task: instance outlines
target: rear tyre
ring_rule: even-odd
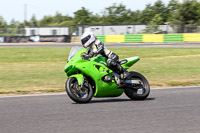
[[[150,86],[147,80],[142,74],[135,72],[130,72],[130,73],[127,78],[129,80],[136,80],[140,83],[138,84],[131,84],[129,87],[125,88],[125,93],[130,99],[135,100],[144,100],[149,96],[150,92]]]
[[[65,88],[68,95],[72,100],[78,103],[88,103],[92,98],[93,94],[93,90],[90,84],[86,85],[88,86],[86,87],[83,85],[82,89],[80,85],[78,85],[78,82],[76,78],[72,77],[73,78],[68,78],[67,82],[66,80]]]

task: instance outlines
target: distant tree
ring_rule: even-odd
[[[147,4],[146,7],[142,12],[141,19],[141,23],[145,24],[149,24],[151,20],[154,16],[154,13],[152,8],[153,8],[151,4]]]
[[[167,10],[168,8],[169,12],[173,12],[177,10],[179,5],[180,4],[178,0],[170,0],[167,6]]]
[[[35,15],[33,13],[33,15],[30,20],[29,25],[30,26],[38,26],[38,22]]]
[[[156,14],[158,17],[157,13],[158,14],[160,15],[158,16],[162,18],[162,23],[160,24],[162,24],[167,21],[168,16],[168,12],[167,8],[164,3],[160,0],[158,0],[154,3],[154,7],[153,5],[152,10],[154,15],[153,15],[155,18]]]
[[[198,11],[197,9],[198,17],[197,16],[198,19],[197,24],[200,24],[200,1],[198,4]]]
[[[4,20],[2,16],[0,16],[0,34],[4,34],[7,33],[7,29],[5,28],[7,28],[7,24],[5,20]]]
[[[38,22],[38,26],[69,26],[74,25],[73,18],[68,15],[62,15],[61,13],[57,12],[56,13],[54,16],[45,16]]]
[[[20,27],[20,22],[15,20],[16,19],[12,19],[10,23],[9,28],[13,28]]]
[[[104,24],[102,18],[99,14],[94,14],[96,15],[92,15],[90,19],[91,19],[90,24],[91,25],[103,25]]]
[[[63,15],[62,17],[62,21],[58,23],[60,24],[57,26],[75,26],[75,23],[72,17],[66,14],[67,15]]]
[[[103,17],[102,17],[104,25],[105,24],[125,24],[129,22],[128,20],[130,19],[131,11],[132,10],[126,9],[126,6],[122,4],[119,4],[119,5],[115,3],[113,5],[106,8],[105,9],[103,13]]]
[[[146,29],[143,31],[146,33],[153,33],[159,31],[159,24],[160,26],[163,22],[163,19],[160,14],[156,14],[150,22],[151,23],[147,24]]]
[[[62,14],[58,12],[57,11],[55,16],[53,16],[54,21],[53,19],[54,23],[62,23],[63,21],[67,21],[72,20],[72,17],[71,17],[67,15],[62,15]]]
[[[9,32],[9,34],[13,35],[20,34],[20,27],[21,29],[20,25],[21,26],[20,22],[15,20],[16,19],[12,19],[10,23],[9,28],[7,31]]]
[[[57,12],[56,11],[56,14],[53,18],[53,22],[56,23],[60,23],[64,21],[64,18],[61,13]]]
[[[135,11],[132,11],[130,15],[130,19],[128,21],[129,24],[142,24],[142,12],[139,10]]]
[[[52,16],[44,16],[39,22],[39,26],[50,26],[50,23],[51,25],[54,21],[52,20],[54,20]]]
[[[174,15],[177,10],[178,9],[180,4],[178,0],[170,0],[170,1],[167,6],[167,11],[168,9],[167,14],[168,12],[168,17],[167,21],[169,22],[173,22],[174,20]]]
[[[142,11],[141,22],[145,24],[149,24],[152,19],[158,14],[159,14],[159,15],[162,19],[162,24],[166,22],[168,17],[168,13],[167,8],[164,3],[160,0],[158,0],[153,4],[155,5],[147,4],[145,9]]]
[[[152,27],[154,33],[155,32],[159,30],[159,28],[158,30],[159,25],[163,24],[163,19],[160,14],[156,14],[153,19],[152,19],[150,23]]]
[[[74,21],[77,25],[81,25],[79,24],[84,25],[90,25],[92,13],[87,9],[83,7],[81,9],[75,12],[74,13],[75,17],[74,15]]]
[[[200,2],[199,4],[197,0],[183,0],[185,1],[181,4],[180,5],[176,12],[176,15],[174,15],[174,19],[180,24],[196,24],[198,22],[199,18],[199,10]]]
[[[73,20],[67,20],[65,21],[64,21],[58,24],[58,26],[75,26],[75,24]]]
[[[2,16],[0,16],[0,28],[5,28],[7,25],[6,21],[4,20]]]

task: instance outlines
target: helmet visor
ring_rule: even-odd
[[[85,38],[81,39],[82,45],[84,45],[91,37],[91,35],[86,36]]]

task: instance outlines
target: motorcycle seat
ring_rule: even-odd
[[[124,59],[120,61],[120,65],[127,63],[129,61],[126,59]]]

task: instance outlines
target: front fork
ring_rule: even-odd
[[[77,79],[78,83],[79,87],[80,85],[82,89],[84,82],[84,76],[81,74],[75,74],[77,75],[73,75],[69,77],[73,77]]]
[[[78,84],[81,88],[82,90],[83,86],[88,87],[88,82],[86,78],[81,74],[75,74],[77,75],[73,75],[69,77],[73,77],[77,79],[78,83]]]

